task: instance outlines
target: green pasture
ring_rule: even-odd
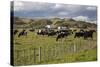
[[[77,50],[78,52],[74,52],[74,53],[70,51],[69,51],[65,53],[64,54],[62,50],[62,52],[59,56],[59,57],[55,55],[56,56],[51,57],[48,61],[47,59],[44,58],[49,57],[47,56],[45,57],[44,54],[45,53],[42,53],[42,57],[41,62],[38,62],[39,59],[37,57],[35,65],[38,64],[48,64],[63,63],[79,62],[92,61],[96,61],[97,59],[97,35],[96,31],[93,35],[93,39],[89,38],[90,39],[85,40],[82,38],[74,38],[74,34],[68,36],[68,37],[61,39],[58,40],[60,41],[56,41],[56,37],[58,36],[49,36],[49,37],[45,35],[45,36],[35,34],[37,33],[35,32],[31,32],[27,30],[28,31],[28,35],[26,36],[22,36],[18,38],[18,34],[14,35],[13,46],[14,44],[14,65],[27,65],[34,64],[34,58],[28,59],[22,56],[26,55],[27,56],[28,54],[29,58],[32,54],[33,56],[33,51],[31,51],[35,48],[39,49],[38,48],[40,47],[44,49],[43,50],[47,51],[45,52],[48,53],[48,49],[57,48],[56,51],[60,49],[65,49],[63,48],[67,49],[67,48],[72,45],[73,47],[73,44],[76,44],[78,48],[78,50]],[[19,52],[22,57],[18,57],[17,59],[17,51],[19,51]],[[24,55],[23,51],[21,54],[21,50],[22,52],[24,49],[26,52]],[[38,50],[35,52],[38,53]],[[55,46],[59,46],[58,48]],[[21,60],[25,60],[24,61],[20,61]],[[43,61],[44,59],[45,59],[45,61]],[[26,62],[23,62],[25,61],[26,59]],[[19,31],[21,31],[20,29]],[[16,60],[20,60],[18,61]],[[49,54],[50,56],[50,53]]]

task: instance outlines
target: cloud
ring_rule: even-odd
[[[70,10],[71,12],[75,12],[80,10],[84,7],[80,5],[67,5],[66,9]]]
[[[18,11],[23,9],[24,5],[25,4],[19,1],[15,1],[14,4],[14,11]]]
[[[64,16],[69,14],[66,12],[59,12],[58,15]]]
[[[98,8],[96,7],[92,7],[94,6],[90,7],[90,6],[85,9],[90,10],[96,10]]]
[[[75,5],[63,4],[55,4],[53,9],[55,10],[64,11],[72,13],[74,13],[78,11],[83,9],[84,7],[80,5]]]
[[[62,8],[62,5],[60,4],[55,4],[54,8],[56,9],[61,8]]]
[[[93,21],[91,22],[97,24],[97,21]]]
[[[72,17],[78,20],[89,20],[96,21],[97,19],[96,20],[97,16],[97,13],[96,15],[97,11],[97,7],[93,6],[79,5],[74,5],[66,4],[50,3],[36,2],[32,2],[18,1],[14,1],[14,9],[15,13],[14,11],[15,15],[14,13],[15,16],[26,17],[33,17],[31,18],[40,17],[47,17],[45,18],[52,17],[66,17],[64,18],[68,17]]]
[[[96,18],[93,18],[92,21],[89,17],[85,16],[77,16],[72,18],[77,21],[87,21],[88,22],[97,24],[97,20],[93,20]]]
[[[43,10],[47,10],[51,9],[51,11],[56,10],[54,11],[58,10],[62,10],[74,12],[80,10],[82,7],[79,5],[75,5],[77,6],[73,5],[60,4],[48,3],[34,2],[30,2],[18,1],[14,1],[14,5],[15,11],[20,11],[24,10],[28,11],[31,10],[36,11]]]
[[[81,21],[88,21],[90,19],[86,16],[76,16],[78,17],[74,17],[73,19]]]
[[[14,5],[15,11],[24,11],[22,10],[27,11],[33,10],[33,11],[46,10],[49,8],[51,8],[53,4],[43,3],[39,2],[35,2],[34,4],[34,2],[30,2],[18,1],[14,1]]]

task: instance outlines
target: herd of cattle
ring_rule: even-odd
[[[93,33],[96,32],[96,30],[88,30],[87,32],[86,30],[80,29],[80,31],[76,32],[77,30],[57,30],[56,32],[55,30],[42,30],[40,29],[36,32],[37,35],[43,35],[44,36],[44,35],[47,35],[47,36],[55,36],[56,35],[57,37],[56,37],[56,41],[58,41],[60,39],[68,36],[75,33],[74,38],[78,37],[77,38],[83,37],[84,39],[87,39],[87,38],[93,38]],[[19,30],[15,30],[13,32],[14,35],[16,35],[18,33],[18,37],[20,37],[20,36],[27,36],[28,32],[27,30],[22,30],[20,33]],[[31,29],[29,30],[30,32],[34,32],[35,30],[34,29]],[[19,33],[18,33],[19,32]]]

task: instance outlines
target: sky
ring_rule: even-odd
[[[67,4],[52,3],[35,2],[34,2],[26,1],[28,2],[24,1],[14,1],[14,6],[13,4],[14,8],[14,16],[22,17],[35,18],[50,18],[54,17],[65,18],[72,18],[76,20],[86,21],[90,21],[94,23],[97,23],[97,7],[95,6],[85,5],[81,5]]]

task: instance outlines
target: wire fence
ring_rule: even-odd
[[[71,57],[66,55],[69,54],[75,55],[74,54],[84,50],[88,50],[89,48],[90,46],[91,48],[91,42],[87,41],[90,43],[86,44],[88,43],[84,43],[80,41],[80,44],[78,44],[75,42],[69,44],[63,45],[63,41],[61,44],[59,43],[55,45],[51,46],[43,46],[35,48],[32,48],[20,50],[16,50],[14,51],[15,55],[14,53],[14,58],[15,62],[14,60],[14,65],[26,65],[35,64],[33,65],[40,64],[48,64],[50,62],[57,60],[63,59],[65,55],[66,56],[69,58]]]

